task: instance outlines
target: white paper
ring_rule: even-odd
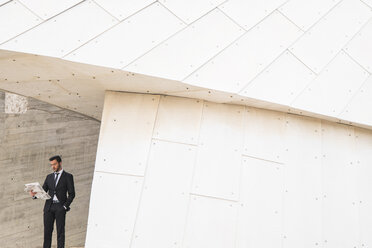
[[[36,194],[35,196],[40,199],[46,200],[51,199],[50,195],[46,192],[44,190],[42,187],[39,183],[40,182],[35,182],[33,183],[25,184],[25,192],[30,192],[32,190],[34,192],[36,192]]]

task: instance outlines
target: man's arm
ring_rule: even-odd
[[[67,179],[67,184],[68,196],[66,201],[64,205],[64,208],[67,209],[69,207],[73,200],[75,196],[75,192],[73,176],[71,173],[70,175]]]
[[[42,186],[45,192],[48,192],[49,187],[48,189],[47,179],[48,175],[47,175],[43,184],[43,186]],[[37,197],[36,196],[32,196],[32,199],[37,199]]]

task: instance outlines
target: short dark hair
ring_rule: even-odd
[[[57,160],[57,162],[62,162],[62,160],[60,156],[58,155],[56,155],[51,157],[50,156],[49,161]]]

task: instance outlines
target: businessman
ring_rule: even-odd
[[[47,175],[44,183],[42,187],[51,197],[51,199],[45,201],[43,212],[44,230],[44,239],[43,248],[50,248],[51,246],[52,236],[54,224],[54,220],[56,220],[57,232],[57,248],[64,248],[65,242],[65,224],[66,214],[70,209],[70,205],[75,197],[75,193],[73,175],[63,170],[61,157],[57,155],[49,158],[50,164],[54,172]],[[37,199],[36,192],[31,191],[30,193],[33,199]]]

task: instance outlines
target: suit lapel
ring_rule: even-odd
[[[53,190],[54,190],[54,173],[51,173],[49,177],[50,185],[53,187],[49,187]]]

